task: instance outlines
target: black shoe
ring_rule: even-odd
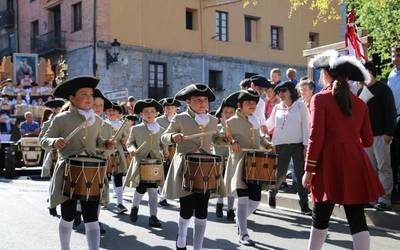
[[[81,212],[78,212],[78,210],[75,214],[73,225],[74,228],[76,228],[80,225],[82,220],[81,217]]]
[[[301,207],[301,213],[305,215],[310,215],[308,216],[312,215],[312,211],[309,207],[308,204],[303,204],[305,205],[300,205]]]
[[[49,214],[53,216],[58,216],[56,208],[49,208]]]
[[[126,207],[124,205],[120,204],[118,204],[116,208],[116,212],[119,214],[123,213],[128,211]]]
[[[221,203],[217,203],[216,208],[216,216],[220,218],[223,217],[223,204]]]
[[[100,231],[100,235],[105,235],[106,233],[106,231],[103,226],[102,223],[99,222]]]
[[[155,216],[151,216],[149,219],[149,225],[150,227],[161,228],[162,226],[157,217]]]
[[[178,234],[176,237],[176,250],[187,250],[187,249],[186,245],[185,247],[179,247],[177,246]]]
[[[378,202],[378,203],[374,205],[374,208],[378,211],[389,211],[391,209],[390,206],[389,206],[386,204],[382,202]]]
[[[163,207],[169,206],[169,204],[166,199],[162,200],[158,203],[158,204]]]
[[[272,208],[276,208],[276,197],[270,196],[269,195],[269,200],[268,204],[269,202],[269,207]]]
[[[235,219],[235,214],[233,209],[231,209],[227,211],[227,220],[230,221],[234,221]]]
[[[246,246],[255,246],[255,242],[252,240],[250,238],[248,234],[246,234],[242,236],[239,236],[239,243]]]
[[[130,218],[131,222],[136,222],[138,218],[138,207],[132,207],[130,214]]]

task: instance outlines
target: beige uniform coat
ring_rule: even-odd
[[[91,126],[86,126],[73,136],[67,145],[63,149],[58,151],[58,158],[50,186],[50,208],[53,208],[69,199],[63,195],[63,190],[64,176],[66,161],[69,156],[78,155],[84,153],[94,156],[97,156],[97,148],[104,148],[105,144],[105,140],[101,136],[102,119],[96,115],[95,118],[95,123]],[[77,109],[75,107],[71,106],[69,111],[66,111],[56,115],[52,121],[50,126],[40,141],[41,146],[47,148],[52,148],[56,140],[61,137],[65,138],[77,127],[85,120],[85,117],[78,113]]]
[[[163,196],[168,199],[175,199],[186,196],[192,193],[182,189],[183,177],[185,169],[184,158],[185,154],[190,153],[202,152],[210,154],[211,152],[213,140],[215,140],[216,135],[201,136],[203,137],[183,141],[182,143],[177,144],[176,151],[166,178],[166,182],[163,188],[162,193]],[[175,115],[168,128],[163,135],[161,139],[163,144],[168,145],[173,144],[172,135],[179,133],[186,135],[190,135],[210,131],[217,131],[218,119],[209,114],[210,121],[205,127],[198,125],[195,120],[195,113],[188,107],[188,111]],[[223,184],[221,180],[220,192],[225,194]]]
[[[135,150],[142,145],[145,141],[147,142],[143,148],[137,154],[133,159],[129,167],[128,172],[126,177],[125,186],[130,187],[137,187],[140,182],[140,172],[139,174],[140,166],[140,160],[150,157],[152,159],[163,160],[161,140],[161,136],[165,130],[164,128],[160,127],[160,129],[157,133],[153,134],[146,126],[145,122],[144,122],[132,127],[130,133],[127,144],[128,149],[132,147]],[[161,186],[164,179],[163,177],[160,184]]]
[[[119,155],[119,164],[118,173],[121,173],[125,175],[129,166],[127,166],[127,163],[125,155],[124,146],[126,145],[128,138],[130,130],[129,124],[125,124],[123,128],[122,129],[121,134],[116,139],[117,147],[117,151]],[[117,129],[113,128],[110,123],[106,121],[108,125],[106,126],[111,128],[111,135],[109,139],[117,132]]]
[[[241,148],[249,148],[253,149],[268,148],[270,147],[270,143],[265,139],[261,139],[260,135],[259,128],[253,128],[253,126],[243,114],[238,109],[234,116],[227,120],[226,130],[230,132],[234,140],[238,142]],[[247,186],[243,180],[244,163],[245,157],[246,152],[241,152],[235,153],[231,152],[229,156],[226,170],[224,178],[224,181],[226,188],[227,193],[231,193],[239,189],[247,189]]]
[[[54,164],[51,152],[51,148],[44,148],[43,146],[44,152],[43,161],[41,173],[41,177],[51,177],[51,169],[53,164]],[[42,127],[38,137],[40,142],[43,137],[45,133],[48,129],[52,121],[52,119],[50,119],[48,120],[42,124]]]

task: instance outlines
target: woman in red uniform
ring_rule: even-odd
[[[345,56],[340,56],[334,51],[327,51],[315,58],[311,63],[313,68],[321,70],[321,79],[325,86],[324,90],[313,97],[311,101],[311,127],[305,166],[305,173],[303,177],[303,185],[309,187],[313,197],[314,205],[311,231],[308,249],[321,249],[327,234],[331,214],[335,204],[340,204],[344,207],[352,236],[354,249],[369,249],[369,234],[364,213],[364,204],[375,201],[383,193],[383,189],[363,147],[370,147],[373,141],[373,137],[368,114],[368,109],[365,103],[351,92],[348,84],[348,80],[368,82],[369,76],[362,64],[353,57]]]

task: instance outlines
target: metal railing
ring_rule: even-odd
[[[14,26],[14,21],[15,23],[14,16],[14,11],[11,9],[6,9],[8,10],[4,10],[0,11],[0,27],[10,27]]]
[[[66,32],[62,31],[63,32],[56,32],[52,31],[37,37],[32,37],[31,40],[31,48],[32,52],[35,52],[41,54],[45,54],[50,53],[56,50],[62,50],[62,51],[66,49],[65,36]]]
[[[0,35],[0,58],[2,58],[4,56],[12,55],[12,53],[16,52],[16,42],[15,35],[8,33],[6,34]]]

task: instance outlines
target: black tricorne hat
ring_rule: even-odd
[[[256,101],[254,102],[258,103],[260,97],[258,93],[254,90],[252,89],[249,89],[245,90],[240,90],[238,94],[237,101],[239,103],[243,103],[245,101]]]
[[[155,108],[157,112],[161,113],[163,112],[163,108],[160,103],[159,103],[154,99],[143,99],[145,100],[141,100],[137,101],[134,107],[134,113],[136,114],[140,114],[143,110],[144,108],[149,107],[153,107]]]
[[[125,113],[124,112],[123,109],[118,103],[114,102],[112,102],[112,107],[109,109],[113,109],[117,111],[121,114]]]
[[[54,98],[56,99],[50,100],[44,103],[44,107],[45,106],[49,108],[57,108],[62,107],[65,103],[64,99],[58,98]]]
[[[159,101],[159,102],[163,107],[168,106],[173,106],[180,107],[181,105],[181,103],[177,100],[172,97],[166,97],[168,98],[164,98]]]
[[[104,100],[104,110],[106,110],[112,108],[113,105],[110,100],[106,98],[100,90],[96,88],[94,91],[94,98],[100,98]]]
[[[369,73],[361,62],[354,57],[352,56],[341,56],[331,61],[330,70],[334,72],[339,75],[347,77],[349,80],[356,81],[362,81],[368,83],[371,81]]]
[[[211,89],[207,86],[202,84],[192,84],[182,89],[175,95],[175,99],[183,101],[185,101],[191,97],[194,96],[201,96],[208,97],[208,101],[211,102],[215,100],[215,96]]]
[[[271,88],[274,86],[270,83],[271,82],[264,77],[264,76],[259,75],[255,75],[251,77],[250,76],[250,81],[256,86],[264,88]]]
[[[135,122],[138,122],[139,120],[139,118],[135,115],[125,115],[124,118],[125,119]]]
[[[235,109],[237,108],[238,97],[240,92],[241,91],[237,91],[228,96],[229,97],[224,98],[221,104],[217,110],[215,114],[215,116],[219,118],[222,116],[223,108],[226,107],[231,107]]]
[[[56,87],[53,92],[53,96],[56,97],[60,98],[69,99],[69,96],[73,95],[78,90],[82,88],[91,88],[95,89],[99,82],[99,79],[95,77],[89,76],[78,76],[66,80]]]

